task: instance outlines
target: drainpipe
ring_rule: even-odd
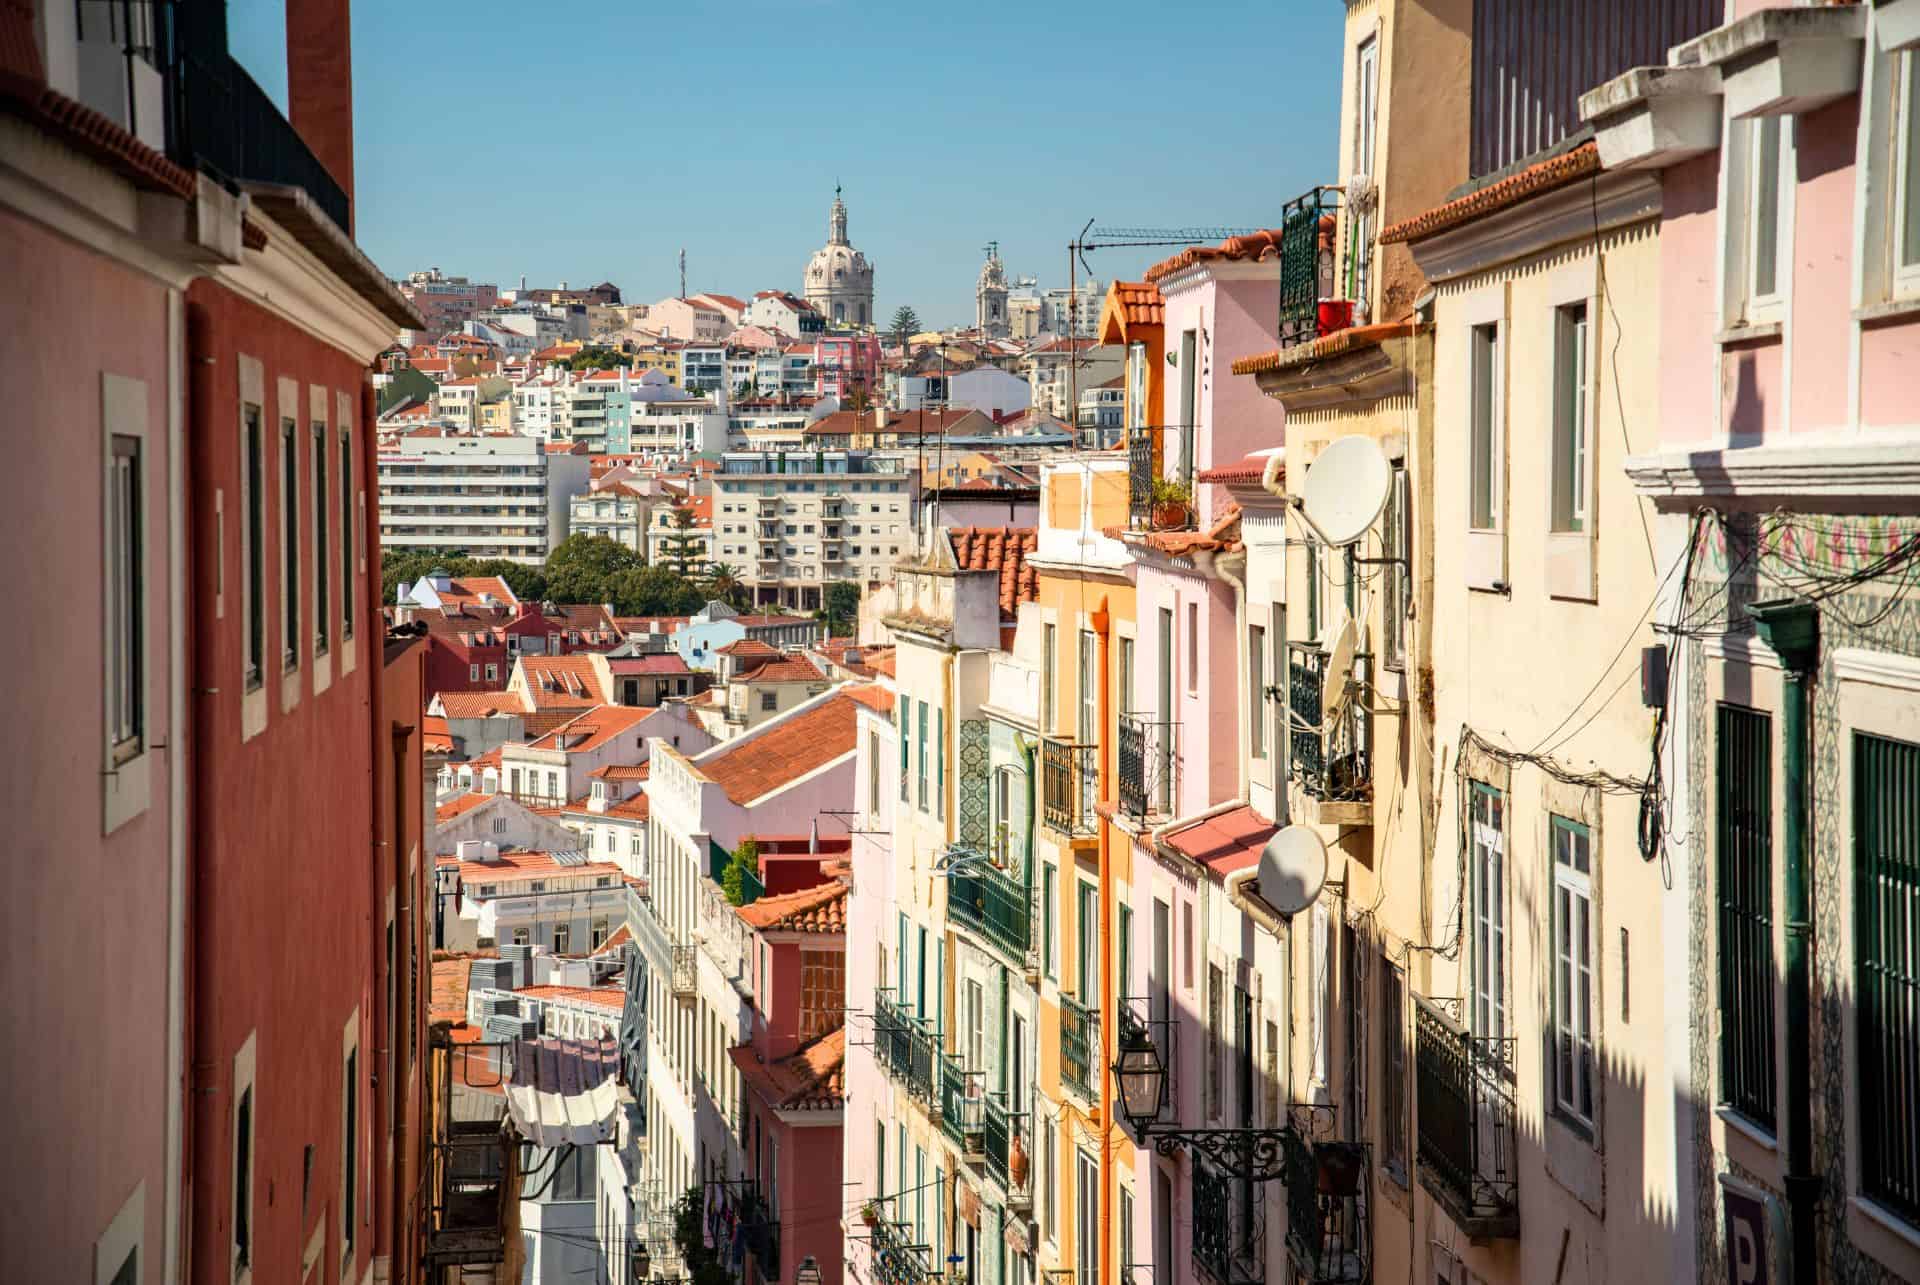
[[[1099,1079],[1099,1115],[1101,1174],[1099,1209],[1099,1280],[1115,1281],[1113,1225],[1116,1175],[1111,1173],[1113,1149],[1107,1142],[1113,1116],[1112,1082],[1107,1070],[1111,1061],[1117,999],[1114,984],[1115,924],[1116,912],[1111,871],[1111,828],[1103,818],[1097,829],[1100,904],[1100,962],[1101,980],[1100,1047],[1095,1069]],[[1107,752],[1113,743],[1109,728],[1112,617],[1104,595],[1089,619],[1097,636],[1098,656],[1097,748],[1096,753],[1097,799],[1105,800],[1112,794]]]
[[[195,763],[187,685],[191,645],[186,607],[191,592],[189,518],[192,495],[188,472],[186,404],[196,371],[188,362],[184,290],[169,291],[168,308],[167,462],[168,568],[167,680],[168,872],[166,951],[166,1114],[161,1281],[170,1285],[180,1278],[183,1263],[179,1237],[182,1229],[183,1170],[191,1095],[185,1072],[188,1058],[187,896],[189,781]]]
[[[1807,838],[1807,691],[1818,657],[1818,608],[1811,603],[1779,599],[1750,606],[1760,639],[1776,652],[1784,665],[1782,720],[1784,774],[1783,849],[1784,858],[1786,974],[1786,1187],[1792,1231],[1792,1278],[1796,1285],[1813,1285],[1816,1280],[1816,1214],[1822,1186],[1811,1155],[1810,1028],[1811,990],[1809,961],[1811,930],[1811,876]]]
[[[1277,938],[1283,936],[1285,921],[1268,904],[1248,893],[1248,885],[1257,883],[1259,870],[1257,866],[1229,874],[1224,881],[1226,894],[1230,904],[1247,915]]]
[[[377,486],[373,485],[377,456],[377,406],[369,371],[363,371],[359,392],[361,483],[365,495],[363,536],[367,573],[358,580],[363,593],[360,618],[367,655],[356,667],[367,683],[369,826],[371,876],[367,979],[382,977],[384,914],[387,897],[381,894],[381,847],[393,842],[382,838],[381,804],[383,791],[379,767],[384,756],[394,753],[385,707],[385,631],[382,604]],[[369,984],[361,1011],[369,1014],[384,1003],[385,996],[375,996]],[[362,1069],[363,1079],[380,1088],[380,1055],[376,1050],[371,1075]],[[381,1034],[390,1050],[397,1015],[390,1012]],[[406,857],[395,845],[387,868],[403,871]],[[397,920],[401,898],[397,879],[391,891]],[[368,1175],[383,1185],[394,1181],[391,1173]],[[399,1094],[388,1092],[396,1110],[405,1110]],[[388,1238],[389,1254],[399,1229],[390,1226]],[[363,1140],[369,1135],[364,1120],[355,1120]],[[396,948],[395,969],[407,966]],[[365,1221],[361,1211],[346,1211],[349,1216]],[[362,1032],[372,1029],[372,1022],[362,1019]],[[368,1042],[363,1034],[359,1046],[365,1055]],[[417,978],[410,990],[416,998],[419,994]],[[342,593],[351,592],[352,585],[342,585]],[[391,1143],[393,1119],[387,1121]],[[390,978],[384,992],[392,995]],[[395,807],[405,806],[396,798]]]

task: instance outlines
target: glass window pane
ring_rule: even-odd
[[[1768,297],[1776,294],[1779,249],[1778,220],[1780,193],[1781,117],[1767,116],[1760,119],[1755,126],[1753,240],[1753,294],[1757,297]]]

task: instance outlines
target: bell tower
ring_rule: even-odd
[[[1010,331],[1007,309],[1008,289],[1003,265],[998,253],[998,241],[992,241],[985,247],[986,259],[980,272],[976,289],[976,329],[986,338],[1004,338]]]

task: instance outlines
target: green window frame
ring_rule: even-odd
[[[941,707],[936,710],[936,739],[935,754],[937,769],[937,777],[935,797],[935,813],[937,818],[944,819],[945,813],[944,807],[947,770],[947,740],[945,726],[945,708]]]
[[[1100,1002],[1099,968],[1100,956],[1098,933],[1097,888],[1091,883],[1079,882],[1077,886],[1076,919],[1077,958],[1076,963],[1076,985],[1080,1002],[1089,1009],[1097,1007]]]
[[[899,798],[902,803],[909,802],[909,749],[911,737],[912,698],[903,694],[900,698],[899,742],[900,779],[899,786]]]
[[[928,741],[928,706],[923,702],[918,706],[916,730],[916,762],[917,806],[920,811],[926,812],[928,803],[927,745]]]
[[[1119,998],[1130,997],[1132,914],[1131,907],[1123,903],[1117,907],[1116,922],[1116,990]]]
[[[1920,917],[1920,807],[1920,744],[1855,732],[1853,748],[1853,839],[1857,1016],[1856,1087],[1859,1097],[1862,1195],[1911,1224],[1920,1224],[1920,1137],[1915,1128],[1916,1102],[1920,1102],[1920,938],[1911,927]]]
[[[1717,956],[1721,1029],[1718,1101],[1770,1131],[1777,1126],[1776,1000],[1772,877],[1772,808],[1771,718],[1764,712],[1722,702],[1716,708],[1716,854]]]

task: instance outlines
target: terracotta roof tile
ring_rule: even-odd
[[[656,712],[653,708],[619,705],[601,705],[585,712],[531,742],[528,748],[548,750],[558,749],[571,753],[600,749]],[[570,742],[563,746],[559,743],[563,737]]]
[[[1027,560],[1037,549],[1037,529],[1016,527],[955,527],[948,532],[959,567],[964,570],[995,570],[1000,572],[999,604],[1003,616],[1010,617],[1016,614],[1020,603],[1038,600],[1038,571]]]
[[[857,723],[854,701],[843,693],[835,693],[770,722],[746,737],[728,742],[692,761],[695,769],[720,787],[732,801],[743,806],[843,757],[855,750]]]
[[[837,880],[814,887],[780,895],[766,896],[736,909],[736,914],[751,927],[764,931],[788,931],[819,934],[843,934],[846,926],[847,885]]]
[[[507,796],[470,791],[436,807],[435,814],[436,825],[444,825],[492,800]]]
[[[1547,158],[1425,212],[1384,228],[1379,237],[1381,243],[1416,241],[1460,225],[1598,172],[1602,168],[1596,142],[1590,139],[1570,150]]]
[[[1349,351],[1377,345],[1387,340],[1411,335],[1416,327],[1410,320],[1347,328],[1292,347],[1241,358],[1232,363],[1231,372],[1235,375],[1257,375],[1306,364]]]
[[[447,718],[482,718],[500,715],[518,715],[527,713],[525,702],[515,693],[500,691],[481,691],[477,692],[441,692],[434,697],[440,704]]]
[[[520,661],[535,708],[544,711],[571,709],[576,711],[610,703],[610,695],[602,689],[599,676],[590,657],[582,655],[564,656],[523,656]]]
[[[866,684],[847,689],[846,694],[851,698],[872,709],[890,716],[895,706],[894,694],[878,684]]]
[[[784,1110],[839,1109],[845,1102],[845,1030],[843,1026],[805,1046],[788,1057],[764,1064],[753,1045],[742,1045],[729,1049],[727,1053],[755,1095],[772,1108]]]
[[[569,1002],[588,1005],[617,1012],[624,1010],[625,998],[624,989],[617,987],[597,987],[591,988],[556,985],[531,985],[520,988],[516,993],[540,1000]]]
[[[1228,238],[1217,246],[1196,246],[1187,248],[1147,269],[1144,275],[1148,282],[1156,285],[1162,279],[1199,262],[1221,259],[1259,262],[1271,256],[1277,258],[1281,252],[1282,230],[1275,228]]]
[[[1250,807],[1242,806],[1164,835],[1165,842],[1180,853],[1204,867],[1217,877],[1252,867],[1258,862],[1262,848],[1278,827],[1275,823],[1261,816]]]
[[[801,656],[789,656],[754,664],[752,668],[744,668],[737,676],[739,681],[760,683],[827,682],[827,676],[810,660]]]
[[[758,639],[744,638],[716,649],[716,654],[725,655],[738,659],[764,658],[773,659],[781,654],[778,649]]]
[[[1232,463],[1200,471],[1195,477],[1202,483],[1240,485],[1257,485],[1263,480],[1266,468],[1273,455],[1269,450],[1252,453]]]

